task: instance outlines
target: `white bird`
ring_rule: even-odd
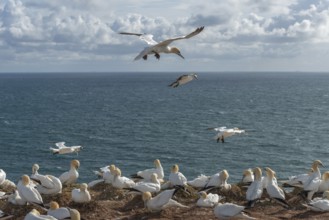
[[[283,185],[286,186],[298,187],[303,188],[304,183],[305,183],[313,172],[313,171],[312,167],[308,173],[306,173],[300,174],[288,177],[288,179],[287,181],[283,181]]]
[[[245,171],[244,169],[243,176],[241,182],[244,184],[249,185],[254,181],[254,177],[253,172],[251,169],[246,169]]]
[[[179,86],[187,83],[195,79],[198,79],[197,74],[193,73],[194,74],[185,74],[176,79],[176,81],[175,81],[168,86],[175,88]]]
[[[151,175],[154,173],[156,173],[159,180],[162,182],[164,178],[164,173],[163,168],[159,159],[155,159],[154,162],[155,168],[152,168],[141,171],[138,171],[136,175],[132,175],[132,177],[138,177],[142,178],[146,181],[150,181],[151,179]]]
[[[322,176],[321,182],[320,184],[317,192],[324,192],[328,190],[329,190],[329,171],[327,171],[323,173]]]
[[[63,154],[74,153],[78,153],[82,148],[82,146],[73,146],[69,147],[65,145],[65,142],[59,142],[54,144],[58,147],[56,148],[51,147],[49,148],[53,154]]]
[[[266,170],[266,174],[268,178],[268,183],[266,187],[266,190],[270,197],[270,198],[274,199],[284,206],[285,207],[290,207],[290,206],[285,200],[285,196],[284,191],[280,188],[279,187],[276,181],[277,180],[273,180],[275,172],[271,169],[268,167],[266,167],[265,170]]]
[[[215,216],[220,219],[229,219],[233,217],[235,217],[243,219],[256,219],[249,216],[244,213],[243,212],[245,208],[246,207],[238,205],[231,203],[225,203],[223,204],[219,203],[217,204],[219,205],[215,206],[214,211]]]
[[[88,183],[88,187],[90,188],[93,187],[98,184],[102,182],[104,182],[110,184],[113,182],[114,176],[114,170],[116,169],[115,165],[112,164],[112,165],[101,168],[100,167],[100,171],[94,171],[94,173],[98,176],[102,178],[103,179],[94,180]]]
[[[304,183],[303,188],[303,192],[301,193],[307,194],[307,200],[311,200],[315,192],[317,192],[321,183],[321,173],[319,167],[319,166],[323,166],[322,162],[319,160],[315,160],[312,165],[312,167],[313,171],[314,171]]]
[[[6,174],[4,170],[2,169],[0,169],[0,185],[2,185],[6,179]]]
[[[208,194],[204,191],[200,191],[202,192],[199,192],[200,197],[197,201],[197,203],[196,205],[200,207],[213,207],[218,204],[218,203],[222,197],[221,197],[217,194],[208,193]]]
[[[136,56],[134,60],[138,60],[142,58],[147,61],[147,56],[153,54],[154,54],[157,59],[160,59],[160,53],[172,53],[176,54],[184,59],[179,49],[175,47],[170,47],[169,44],[170,44],[174,41],[183,39],[187,39],[192,37],[200,33],[204,28],[205,27],[199,27],[194,31],[184,36],[172,38],[165,40],[159,43],[153,40],[153,35],[149,34],[130,33],[128,32],[120,32],[120,34],[129,35],[133,35],[137,36],[142,40],[146,42],[146,43],[151,46],[145,48],[138,56]]]
[[[260,168],[258,167],[256,167],[253,171],[255,176],[253,181],[248,188],[246,194],[246,198],[248,202],[248,207],[253,207],[255,202],[259,199],[261,198],[263,191],[262,176],[262,172]]]
[[[86,183],[82,183],[79,189],[76,188],[72,190],[71,195],[73,201],[77,203],[85,203],[91,201],[91,196],[88,190],[88,185]]]
[[[50,195],[57,194],[62,192],[62,184],[59,178],[56,177],[52,175],[46,175],[46,176],[50,181],[52,184],[52,186],[50,187],[48,187],[42,184],[42,182],[36,186],[36,188],[40,193],[41,194]]]
[[[208,189],[207,190],[217,187],[219,187],[225,190],[227,190],[231,189],[231,185],[227,183],[227,180],[229,176],[228,172],[225,169],[221,171],[220,172],[215,174],[210,177],[209,182],[205,185],[204,189]]]
[[[54,217],[49,215],[41,215],[36,209],[32,209],[25,217],[24,220],[56,220],[58,219]]]
[[[201,188],[205,187],[205,185],[209,182],[210,178],[210,176],[208,176],[201,174],[201,175],[194,179],[190,181],[187,181],[187,184],[193,187],[197,188]]]
[[[225,138],[232,136],[236,134],[240,134],[245,133],[245,130],[242,130],[236,127],[232,128],[222,127],[218,127],[216,128],[208,128],[208,130],[214,130],[218,132],[216,136],[213,138],[218,141],[217,142],[221,141],[223,143],[225,142]]]
[[[40,194],[30,183],[30,179],[28,175],[23,175],[21,178],[21,179],[17,185],[17,189],[19,193],[20,197],[29,203],[36,204],[40,206],[44,207],[43,200]]]
[[[325,212],[329,211],[329,191],[325,191],[323,195],[324,198],[320,199],[316,199],[312,200],[307,204],[302,204],[306,207],[309,208],[314,211],[319,212]]]
[[[188,208],[188,207],[183,205],[172,199],[171,199],[175,192],[175,189],[170,189],[172,190],[166,190],[162,192],[156,196],[152,198],[152,196],[150,192],[145,192],[142,194],[142,198],[144,202],[145,207],[150,211],[160,211],[165,208],[171,206],[176,206],[184,208]]]
[[[158,192],[161,190],[161,184],[157,177],[157,174],[155,173],[154,172],[151,176],[151,182],[138,182],[133,186],[129,189],[132,189],[142,193],[147,191],[151,193]]]
[[[187,184],[187,178],[180,172],[179,171],[179,166],[176,164],[172,166],[170,175],[169,176],[169,181],[171,184],[171,186],[186,186]]]
[[[74,183],[75,183],[79,176],[79,174],[77,170],[80,166],[80,162],[77,160],[72,160],[70,164],[70,170],[66,172],[65,172],[58,177],[63,185],[68,185]]]
[[[27,201],[21,197],[18,191],[19,190],[14,190],[14,192],[8,196],[8,202],[9,202],[15,205],[26,205]]]
[[[55,201],[51,201],[50,203],[50,207],[47,212],[47,216],[48,215],[55,217],[57,219],[63,219],[70,218],[70,212],[68,208],[64,207],[59,207],[59,204]]]
[[[121,176],[121,170],[118,168],[117,167],[114,171],[114,178],[112,182],[112,186],[119,189],[128,188],[130,188],[134,186],[135,184],[136,183],[132,180],[124,176]]]

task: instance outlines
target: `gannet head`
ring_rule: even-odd
[[[78,169],[80,166],[80,162],[77,160],[72,160],[71,163],[71,167],[75,167],[73,168]]]
[[[79,211],[75,209],[69,209],[70,214],[71,218],[71,220],[80,220],[81,219]]]
[[[40,212],[35,209],[32,209],[31,212],[33,215],[38,216],[40,215]]]
[[[118,168],[117,167],[114,171],[114,175],[117,176],[121,176],[121,170]]]
[[[275,171],[274,171],[270,168],[269,167],[265,167],[266,174],[269,178],[273,178],[275,175]]]
[[[55,201],[51,201],[50,204],[50,209],[53,210],[58,209],[59,208],[59,204]]]
[[[87,190],[88,186],[86,183],[82,183],[80,186],[80,190],[85,191]]]
[[[180,52],[180,50],[179,49],[175,47],[171,47],[170,51],[171,53],[175,53],[176,54],[184,59],[185,59]]]
[[[142,195],[142,200],[145,202],[151,199],[152,197],[151,193],[147,191],[148,192],[144,192]]]
[[[171,171],[173,173],[175,173],[179,172],[179,166],[176,164],[172,166]]]
[[[109,169],[112,174],[116,168],[115,165],[114,166],[113,164],[109,166]]]
[[[21,178],[23,185],[27,186],[28,184],[29,186],[30,180],[30,179],[28,175],[23,175]]]
[[[223,169],[225,170],[221,171],[221,175],[220,176],[222,180],[227,180],[229,178],[229,174],[228,174],[227,170]]]
[[[329,199],[329,191],[328,190],[323,193],[323,198]]]
[[[323,173],[322,176],[322,180],[326,180],[325,181],[329,180],[329,171],[327,171]]]
[[[254,171],[255,179],[260,180],[262,175],[262,173],[261,168],[257,167],[255,169],[254,167],[253,173]]]
[[[156,168],[157,168],[161,167],[161,163],[159,159],[156,159],[154,162]]]
[[[32,174],[35,174],[39,169],[39,165],[37,164],[33,164],[32,169]]]
[[[321,161],[319,160],[315,160],[312,165],[312,168],[314,171],[318,169],[319,166],[324,167]]]
[[[202,199],[206,199],[207,197],[207,193],[203,191],[199,192],[199,194]]]
[[[253,171],[250,169],[246,169],[248,170],[244,170],[243,173],[243,177],[248,176],[249,176],[253,175]]]

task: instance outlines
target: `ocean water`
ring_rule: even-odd
[[[278,178],[285,178],[291,175],[307,172],[313,160],[319,159],[328,167],[321,170],[329,170],[329,74],[319,73],[198,73],[199,79],[174,89],[167,86],[181,74],[179,73],[54,73],[0,74],[0,168],[6,171],[8,179],[17,182],[22,174],[31,174],[31,166],[37,162],[40,166],[40,173],[58,176],[69,168],[69,164],[72,159],[77,159],[81,162],[79,182],[87,182],[96,179],[92,171],[113,163],[122,170],[124,177],[141,170],[153,167],[153,161],[157,158],[161,160],[167,178],[172,164],[178,164],[182,173],[190,180],[200,174],[211,175],[223,169],[227,169],[230,175],[229,182],[238,182],[244,169],[256,167],[270,167],[276,171]],[[227,138],[225,143],[218,143],[214,140],[215,132],[206,129],[219,126],[236,127],[246,130],[246,134]],[[63,140],[69,145],[83,145],[83,150],[78,154],[52,155],[48,148]]]

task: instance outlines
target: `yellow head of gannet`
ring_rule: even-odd
[[[249,176],[253,175],[253,171],[251,169],[247,169],[243,171],[243,177],[248,176]]]
[[[323,173],[322,176],[322,180],[326,181],[329,180],[329,171],[327,171]]]
[[[172,166],[171,171],[173,173],[175,173],[179,172],[179,166],[176,164]]]
[[[260,181],[261,179],[262,173],[261,168],[257,167],[255,169],[254,167],[253,173],[254,171],[255,179]]]
[[[324,167],[321,161],[319,160],[315,160],[312,165],[312,169],[314,170],[318,168],[319,166]]]
[[[31,212],[33,215],[40,215],[40,212],[38,210],[34,209],[32,209]]]
[[[59,208],[59,204],[55,201],[51,201],[50,204],[50,208],[51,210],[55,210]]]
[[[157,168],[161,167],[161,163],[159,159],[156,159],[154,162],[155,167]]]
[[[115,168],[116,170],[115,164],[114,166],[113,164],[109,166],[109,169],[111,173],[114,172]]]
[[[80,214],[80,212],[78,210],[74,209],[69,209],[70,214],[71,218],[71,220],[80,220],[81,219]]]
[[[80,190],[82,191],[86,191],[88,187],[89,186],[85,183],[82,183],[80,186]]]
[[[144,192],[142,195],[142,200],[145,202],[151,199],[152,198],[152,194],[151,193],[147,191],[148,192]]]
[[[185,59],[182,55],[180,51],[177,47],[170,47],[170,53],[172,53],[176,54],[184,59]]]
[[[224,169],[222,172],[222,180],[227,180],[229,177],[228,171]]]
[[[29,186],[30,180],[30,179],[28,175],[23,175],[21,178],[23,185],[27,186],[28,184]]]
[[[201,191],[200,193],[199,191],[199,194],[202,199],[206,199],[207,197],[207,193],[205,191]]]
[[[75,167],[73,168],[78,169],[80,166],[80,162],[77,160],[72,160],[71,163],[71,167]]]
[[[274,172],[271,168],[267,167],[265,168],[266,172],[266,175],[271,179],[273,179],[275,176],[275,170]]]

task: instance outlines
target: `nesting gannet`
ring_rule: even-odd
[[[325,191],[322,199],[311,200],[308,204],[302,204],[306,207],[309,208],[314,211],[319,212],[325,212],[329,211],[329,191]]]
[[[23,175],[21,178],[21,179],[17,185],[17,189],[19,193],[20,197],[29,203],[36,204],[41,206],[44,207],[43,202],[43,200],[39,192],[31,185],[30,184],[30,179],[28,175]]]
[[[245,171],[244,169],[243,176],[241,182],[242,183],[246,185],[250,185],[254,180],[254,178],[253,171],[250,169],[246,169]]]
[[[56,177],[52,175],[46,175],[46,176],[50,181],[52,184],[52,186],[50,187],[48,187],[42,184],[42,182],[36,186],[36,189],[41,193],[39,194],[43,194],[50,195],[60,193],[62,192],[62,184],[59,178]]]
[[[104,182],[110,184],[113,182],[114,176],[114,170],[116,169],[115,165],[112,164],[112,165],[106,167],[100,168],[100,171],[94,171],[94,173],[98,176],[102,178],[103,179],[94,180],[88,183],[88,187],[90,188],[102,182]]]
[[[175,81],[168,86],[175,88],[179,86],[187,83],[195,79],[198,79],[197,74],[193,73],[191,74],[187,74],[183,75],[176,79],[176,81]]]
[[[201,174],[201,175],[194,179],[190,181],[187,181],[187,184],[193,187],[197,188],[201,188],[205,187],[205,185],[209,182],[210,178],[210,176],[208,176]]]
[[[202,207],[213,207],[218,204],[219,200],[223,198],[221,197],[217,194],[208,193],[208,194],[204,191],[200,191],[202,192],[199,192],[200,197],[197,201],[197,204],[195,205]]]
[[[71,194],[72,198],[73,201],[77,203],[85,203],[90,201],[91,200],[91,196],[88,190],[88,185],[86,183],[82,183],[79,189],[76,188],[72,190]]]
[[[317,192],[321,183],[321,173],[319,167],[319,166],[323,166],[322,162],[319,160],[315,160],[312,165],[312,167],[313,171],[314,171],[304,183],[303,188],[303,192],[301,193],[307,194],[307,200],[311,200],[315,192]]]
[[[234,217],[235,217],[243,219],[256,219],[249,216],[244,213],[243,212],[245,208],[246,207],[238,205],[231,203],[223,203],[225,204],[217,203],[219,204],[215,206],[214,211],[215,216],[220,219],[228,219]]]
[[[180,172],[179,171],[179,166],[176,164],[172,166],[170,175],[169,176],[169,181],[171,184],[171,186],[186,186],[187,182],[187,178]]]
[[[218,141],[217,142],[221,141],[223,143],[225,142],[225,138],[232,136],[236,134],[246,133],[245,132],[245,130],[241,130],[241,129],[234,127],[236,128],[219,127],[215,128],[208,128],[208,130],[214,130],[218,132],[216,136],[213,138]]]
[[[6,174],[4,170],[2,169],[0,169],[0,185],[2,185],[6,179]]]
[[[49,148],[53,154],[63,154],[74,153],[78,153],[82,148],[82,146],[73,146],[69,147],[65,145],[65,142],[59,142],[54,144],[58,147],[56,148],[49,147],[51,148]]]
[[[76,182],[76,181],[79,176],[79,174],[77,170],[80,166],[80,162],[77,160],[72,160],[70,166],[70,170],[66,172],[65,172],[59,176],[59,178],[63,185],[66,185],[71,184]]]
[[[142,194],[142,198],[144,202],[145,207],[149,210],[152,211],[160,211],[165,208],[171,206],[175,206],[187,208],[187,206],[185,206],[172,199],[171,199],[174,194],[176,190],[177,189],[173,189],[169,190],[166,190],[162,192],[156,196],[152,198],[152,196],[150,192],[145,192]]]
[[[262,172],[260,168],[258,167],[257,167],[253,170],[254,174],[254,180],[250,185],[247,190],[246,194],[246,198],[248,202],[248,207],[253,207],[255,202],[259,199],[261,198],[263,191],[262,176]]]
[[[129,35],[134,35],[138,36],[141,40],[145,41],[150,46],[145,48],[138,56],[136,56],[134,60],[138,60],[142,58],[147,61],[147,56],[153,54],[154,54],[157,59],[160,59],[160,53],[172,53],[176,54],[181,57],[184,58],[181,54],[179,49],[175,47],[170,47],[169,44],[170,44],[174,41],[183,39],[187,39],[192,37],[200,33],[204,28],[205,27],[199,27],[194,31],[184,36],[172,38],[165,40],[159,43],[153,40],[153,35],[149,34],[130,33],[128,32],[120,32],[120,34]]]
[[[8,179],[5,179],[1,185],[0,186],[1,189],[7,191],[11,191],[15,189],[16,189],[16,184]]]
[[[209,190],[213,188],[219,187],[224,190],[228,190],[231,189],[231,185],[227,183],[227,179],[229,178],[229,174],[228,174],[227,170],[223,170],[211,176],[208,182],[205,186],[204,189]]]
[[[70,213],[68,208],[62,207],[60,208],[58,203],[55,201],[51,201],[50,203],[50,207],[47,212],[47,214],[52,216],[58,219],[63,219],[70,218]]]
[[[266,170],[266,174],[268,178],[268,182],[266,188],[267,193],[269,194],[270,198],[274,199],[284,206],[284,207],[288,207],[290,206],[285,200],[285,196],[284,191],[280,188],[275,180],[273,180],[275,172],[271,169],[272,168],[267,167],[264,169]]]
[[[54,217],[49,215],[41,215],[36,209],[32,209],[25,217],[24,220],[56,220],[58,219]]]
[[[122,189],[125,188],[130,188],[134,186],[135,184],[136,183],[132,180],[124,176],[121,176],[121,170],[118,168],[117,167],[114,171],[114,177],[112,182],[112,186],[116,188]]]
[[[151,182],[138,182],[129,189],[131,189],[142,193],[147,191],[151,193],[158,192],[161,190],[161,184],[157,177],[157,174],[155,173],[154,172],[151,176]]]
[[[320,184],[317,192],[324,192],[328,190],[329,190],[329,171],[327,171],[323,173],[322,176],[321,182]]]
[[[142,178],[146,181],[150,181],[151,179],[151,175],[154,173],[156,173],[159,180],[163,182],[164,174],[163,168],[159,159],[155,159],[154,162],[155,168],[152,168],[141,171],[138,171],[136,175],[132,175],[132,177],[138,177]]]
[[[26,205],[27,201],[21,197],[18,191],[19,190],[14,190],[14,192],[8,196],[8,202],[13,204],[16,205]]]
[[[311,168],[308,173],[305,173],[292,176],[288,177],[288,179],[287,181],[283,181],[283,185],[286,187],[298,187],[303,188],[304,183],[305,183],[313,172],[313,169]]]

